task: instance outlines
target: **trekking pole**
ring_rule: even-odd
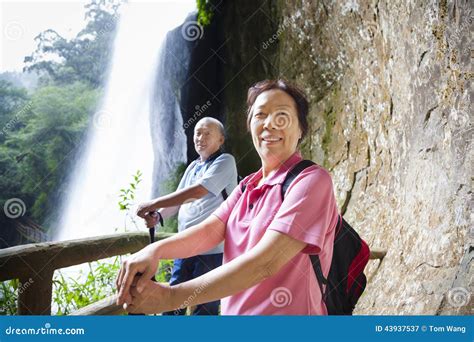
[[[158,220],[161,227],[164,227],[164,222],[162,216],[158,211],[155,211],[150,213],[151,216],[154,217],[158,216]],[[156,225],[148,229],[150,230],[149,231],[150,243],[151,244],[155,242],[155,229],[157,225]],[[146,314],[136,313],[128,313],[128,315],[144,315]],[[156,281],[155,275],[153,275],[151,279],[152,281]],[[140,273],[135,274],[139,276],[143,275]]]
[[[154,217],[158,216],[158,221],[161,227],[164,227],[164,223],[162,215],[157,211],[155,211],[150,213],[151,216]],[[156,225],[151,228],[149,228],[150,244],[153,244],[155,241],[155,227],[158,225]],[[156,279],[154,275],[153,275],[151,279],[152,281],[156,281]]]

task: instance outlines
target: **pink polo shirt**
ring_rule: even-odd
[[[288,189],[283,203],[281,197],[281,187],[287,172],[302,159],[300,153],[295,153],[272,175],[266,179],[264,183],[256,187],[262,176],[262,170],[247,176],[214,213],[226,226],[223,263],[226,263],[252,249],[269,229],[277,231],[304,242],[308,245],[284,266],[277,274],[246,290],[222,299],[221,311],[223,315],[326,315],[327,312],[308,254],[319,254],[324,275],[327,276],[333,251],[334,231],[338,217],[338,212],[331,178],[328,172],[320,166],[312,166],[306,169],[297,176]],[[241,192],[241,184],[247,184],[245,191]]]

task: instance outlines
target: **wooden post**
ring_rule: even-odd
[[[51,315],[52,289],[52,282],[54,270],[45,269],[38,274],[27,278],[20,278],[20,283],[18,289],[18,315]]]

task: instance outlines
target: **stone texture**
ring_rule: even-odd
[[[245,27],[239,26],[241,56],[250,55],[249,41],[255,51],[255,41],[267,43],[272,34],[278,36],[276,40],[260,52],[268,53],[265,59],[258,55],[251,62],[262,60],[273,67],[241,71],[242,81],[235,85],[233,93],[226,91],[230,98],[238,88],[241,94],[253,79],[267,69],[270,78],[276,74],[296,82],[306,90],[311,101],[310,134],[301,148],[305,155],[326,167],[332,174],[339,206],[370,246],[387,249],[388,253],[383,262],[371,261],[368,268],[369,284],[356,309],[356,314],[472,314],[472,201],[472,166],[473,160],[471,111],[472,85],[472,23],[474,11],[471,1],[368,1],[356,0],[314,1],[262,1],[264,8],[273,7],[265,16],[275,26],[266,39],[261,31],[253,37],[245,33]],[[236,110],[228,107],[229,124],[241,122]],[[239,11],[243,13],[245,5],[242,1]],[[223,16],[231,17],[232,10]],[[244,67],[246,59],[239,62]]]
[[[281,2],[281,24],[287,18],[295,19],[280,37],[280,75],[297,82],[306,89],[311,98],[312,133],[305,150],[307,156],[328,168],[333,176],[338,202],[348,221],[353,223],[371,246],[388,249],[388,254],[379,266],[372,261],[368,271],[370,282],[356,309],[357,314],[472,314],[472,298],[470,305],[467,297],[472,294],[473,286],[470,254],[461,268],[461,260],[472,244],[472,129],[470,105],[472,94],[471,45],[473,10],[469,1],[426,1],[420,2],[398,1],[351,1],[301,1]],[[465,288],[454,304],[452,288]]]

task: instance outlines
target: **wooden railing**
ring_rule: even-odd
[[[13,247],[0,250],[0,281],[19,279],[21,284],[28,284],[28,288],[18,293],[18,315],[51,315],[52,285],[53,274],[55,270],[62,268],[138,251],[149,243],[149,238],[147,232],[138,232],[136,233],[128,233],[59,242],[53,242],[23,245]],[[115,296],[111,296],[72,313],[72,315],[116,315],[124,312],[122,308],[115,305]],[[381,260],[386,256],[386,251],[375,249],[371,251],[370,259],[377,259]],[[157,241],[173,235],[167,233],[157,233]]]
[[[22,245],[0,250],[0,281],[19,279],[21,284],[27,284],[27,288],[18,292],[18,315],[51,315],[51,310],[53,273],[57,269],[71,266],[138,251],[149,243],[149,238],[147,232],[137,232],[135,233],[127,233],[73,240],[58,242],[52,242]],[[157,241],[173,234],[165,233],[157,233]]]

